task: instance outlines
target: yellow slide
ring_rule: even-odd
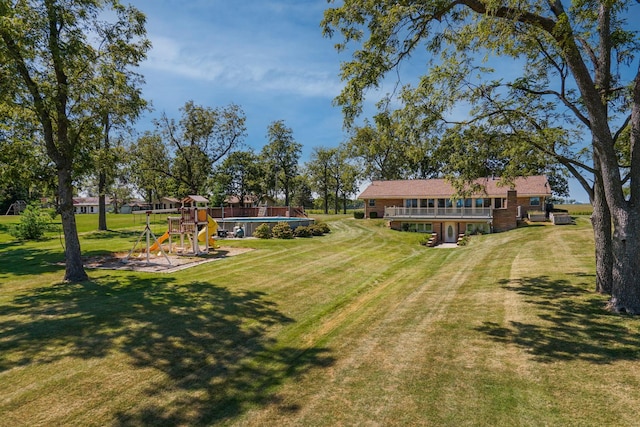
[[[209,245],[213,247],[215,245],[215,241],[214,237],[217,233],[218,227],[218,223],[211,217],[207,214],[208,227],[201,230],[198,234],[198,240],[204,243],[205,239],[205,232],[208,230]]]
[[[169,231],[167,230],[161,237],[157,239],[157,243],[155,243],[149,248],[149,252],[153,252],[159,249],[159,244],[162,244],[169,236]]]

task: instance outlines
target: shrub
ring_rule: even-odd
[[[378,217],[378,213],[375,211],[371,212],[370,211],[369,217],[372,219],[377,219]]]
[[[353,214],[355,219],[363,219],[365,215],[363,211],[354,211]]]
[[[294,238],[295,237],[310,237],[313,235],[311,227],[305,226],[297,226],[293,231]]]
[[[317,222],[311,226],[313,231],[314,230],[316,229],[321,231],[321,233],[319,234],[313,234],[315,235],[326,234],[331,232],[330,228],[327,223],[321,222]]]
[[[46,230],[48,229],[50,221],[50,215],[47,215],[41,211],[39,207],[35,205],[29,205],[22,213],[20,219],[20,223],[15,226],[11,233],[15,237],[24,240],[38,240],[42,238]]]
[[[272,234],[274,238],[283,239],[293,239],[293,232],[288,222],[279,222],[274,226],[272,230]]]
[[[325,234],[324,227],[318,224],[313,224],[309,226],[308,227],[310,231],[313,236],[323,236],[321,235]]]
[[[256,228],[252,234],[255,237],[262,239],[268,239],[272,238],[272,233],[271,229],[268,224],[264,223],[256,227]]]

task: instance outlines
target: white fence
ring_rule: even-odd
[[[492,208],[486,207],[481,208],[467,207],[444,207],[422,208],[390,207],[385,207],[385,217],[394,218],[492,218]]]

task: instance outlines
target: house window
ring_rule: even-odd
[[[427,202],[429,208],[434,208],[435,204],[435,199],[427,199],[428,204]]]
[[[483,199],[475,199],[475,206],[476,208],[480,208],[484,207],[484,203]]]
[[[414,232],[416,231],[416,224],[414,223],[402,223],[402,225],[401,226],[403,231]]]
[[[420,199],[420,207],[423,208],[427,208],[428,206],[428,200],[426,199]]]
[[[464,204],[465,208],[471,208],[472,206],[472,199],[468,198],[464,200]]]
[[[430,223],[403,223],[402,222],[401,227],[403,231],[413,232],[428,233],[432,233],[432,224]]]
[[[489,224],[485,223],[467,223],[466,226],[466,234],[485,234],[489,233]]]
[[[405,207],[408,208],[417,208],[418,204],[418,200],[416,199],[406,199],[405,202]]]
[[[445,206],[445,199],[438,199],[438,208],[444,208]]]
[[[531,197],[530,200],[530,205],[533,206],[540,206],[540,197]]]
[[[453,207],[453,203],[451,199],[445,199],[446,207],[449,208]]]
[[[433,228],[432,227],[432,223],[420,223],[419,225],[418,223],[416,228],[418,232],[428,233],[432,233]]]
[[[457,208],[461,208],[463,205],[463,200],[459,199],[457,200],[456,201],[456,206]]]
[[[369,199],[368,202],[368,206],[371,207],[375,207],[375,199]]]
[[[94,213],[94,208],[92,205],[90,208],[90,212],[93,213]]]
[[[484,205],[484,207],[487,208],[491,207],[491,199],[489,198],[485,198],[483,199]]]
[[[494,208],[497,209],[501,209],[502,207],[502,199],[500,198],[495,198],[494,201]]]

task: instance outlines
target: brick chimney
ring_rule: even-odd
[[[493,209],[493,230],[496,232],[508,231],[517,227],[517,191],[512,189],[507,191],[506,205],[501,209]]]

